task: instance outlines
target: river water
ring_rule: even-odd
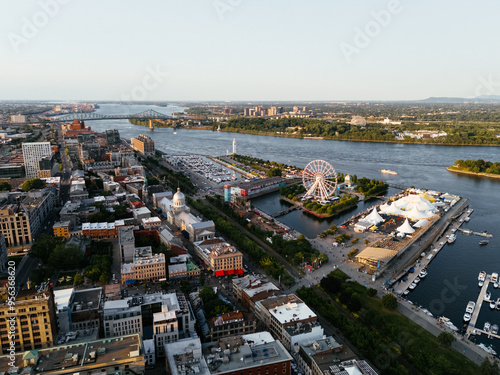
[[[487,246],[479,246],[480,237],[457,234],[456,242],[445,247],[428,267],[429,274],[409,296],[414,303],[427,307],[436,316],[448,316],[459,329],[462,325],[462,317],[469,300],[476,301],[478,295],[477,276],[481,270],[500,273],[500,180],[487,179],[457,175],[446,171],[446,167],[451,166],[456,159],[481,159],[500,162],[500,147],[478,147],[375,143],[286,138],[199,130],[178,129],[176,134],[169,128],[157,129],[153,132],[144,127],[131,125],[127,120],[88,121],[92,129],[101,132],[107,129],[117,128],[123,138],[130,138],[146,132],[154,139],[156,148],[173,155],[192,153],[207,155],[224,155],[227,151],[232,152],[232,139],[236,139],[238,153],[303,167],[312,160],[322,159],[332,164],[337,172],[355,174],[359,177],[375,178],[403,186],[412,186],[456,194],[470,199],[470,207],[474,209],[470,222],[461,226],[476,231],[487,231],[494,235]],[[296,210],[278,219],[309,237],[313,237],[334,223],[338,223],[377,202],[362,202],[357,209],[332,220],[316,220]],[[170,115],[173,107],[102,105],[96,112],[107,114],[137,113],[151,108]],[[269,213],[279,211],[283,206],[276,193],[256,199],[251,203]],[[492,311],[484,303],[476,325],[482,328],[485,321],[500,325],[500,311]],[[382,175],[380,169],[389,169],[397,171],[398,175]],[[494,299],[500,297],[500,289],[494,289],[491,285],[490,290]],[[476,340],[488,343],[486,337]],[[174,106],[176,112],[184,110]],[[392,188],[389,193],[396,192]]]

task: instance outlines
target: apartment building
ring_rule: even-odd
[[[121,267],[121,280],[122,284],[131,284],[137,281],[157,281],[161,279],[166,279],[166,264],[165,255],[161,253],[157,254],[153,254],[151,246],[135,248],[135,251],[132,263],[123,263]]]
[[[8,334],[10,327],[9,316],[15,316],[15,328],[16,336],[14,340],[16,353],[48,347],[53,345],[57,334],[57,324],[55,302],[53,291],[51,286],[47,283],[37,290],[33,289],[19,291],[16,297],[14,306],[7,303],[7,294],[0,295],[0,355],[4,355],[9,353],[10,341]]]
[[[214,239],[210,239],[194,243],[196,253],[203,261],[209,269],[213,272],[215,276],[234,275],[244,274],[243,265],[243,255],[237,249],[220,238],[216,238]]]
[[[136,138],[132,138],[131,140],[132,148],[146,155],[154,155],[155,151],[155,145],[153,140],[148,136],[141,134]]]
[[[54,198],[49,188],[40,190],[33,190],[26,193],[22,193],[18,196],[9,196],[6,203],[0,206],[0,231],[4,236],[6,241],[7,247],[17,247],[31,244],[42,228],[53,209],[54,203]]]
[[[22,143],[22,148],[25,167],[26,175],[27,178],[36,178],[40,169],[39,161],[43,159],[52,157],[52,152],[50,142],[32,142],[30,143]]]

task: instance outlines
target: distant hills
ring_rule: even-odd
[[[484,95],[474,98],[447,97],[432,97],[418,101],[424,103],[440,103],[451,104],[472,103],[476,103],[480,102],[489,103],[500,103],[500,95]]]

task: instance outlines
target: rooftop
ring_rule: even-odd
[[[71,302],[72,306],[72,311],[76,312],[88,310],[99,309],[101,304],[102,292],[103,292],[102,288],[93,288],[91,289],[76,290],[73,295]]]
[[[143,354],[142,341],[138,334],[137,334],[108,339],[104,339],[71,345],[66,345],[54,347],[46,349],[18,353],[15,357],[15,363],[18,368],[17,374],[31,374],[31,367],[25,365],[23,358],[33,358],[36,369],[36,374],[70,373],[77,373],[94,369],[99,369],[114,362],[121,363],[130,363],[143,360]],[[0,358],[0,373],[6,373],[9,369],[9,361],[6,355]],[[71,367],[70,371],[63,369],[67,369]]]
[[[220,339],[216,342],[210,343],[204,345],[204,354],[210,374],[226,374],[250,368],[264,366],[287,361],[291,361],[292,357],[279,341],[275,341],[268,332],[260,332],[255,334],[236,336]]]

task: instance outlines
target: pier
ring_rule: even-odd
[[[468,339],[474,330],[482,332],[493,336],[492,334],[476,328],[475,325],[484,300],[484,297],[488,288],[489,283],[491,279],[491,274],[487,274],[485,279],[484,284],[480,292],[476,303],[475,308],[472,314],[470,322],[469,322],[465,336]],[[500,336],[494,335],[499,338]]]
[[[408,274],[408,281],[401,281],[397,287],[398,290],[405,291],[416,278],[420,270],[427,267],[428,265],[447,244],[447,236],[453,233],[453,229],[459,230],[464,221],[463,219],[473,213],[473,209],[464,210],[468,207],[468,199],[463,199],[460,206],[457,206],[458,212],[453,214],[435,234],[425,241],[423,246],[418,245],[419,252],[415,252],[408,262],[404,262],[407,266],[398,272],[390,279],[390,283],[394,284],[404,276],[412,266],[408,265],[414,263],[415,272],[412,274]],[[422,257],[422,250],[427,248],[432,249]],[[435,221],[430,224],[433,226],[437,224]],[[410,246],[416,245],[414,241]],[[462,218],[462,220],[457,219]]]
[[[468,229],[459,228],[457,229],[463,233],[463,234],[468,235],[475,235],[488,238],[492,238],[494,236],[491,234],[489,234],[485,232],[475,232]]]
[[[292,206],[274,213],[270,215],[273,218],[277,218],[277,217],[285,215],[295,210],[303,208],[301,206],[295,205],[293,206]]]

